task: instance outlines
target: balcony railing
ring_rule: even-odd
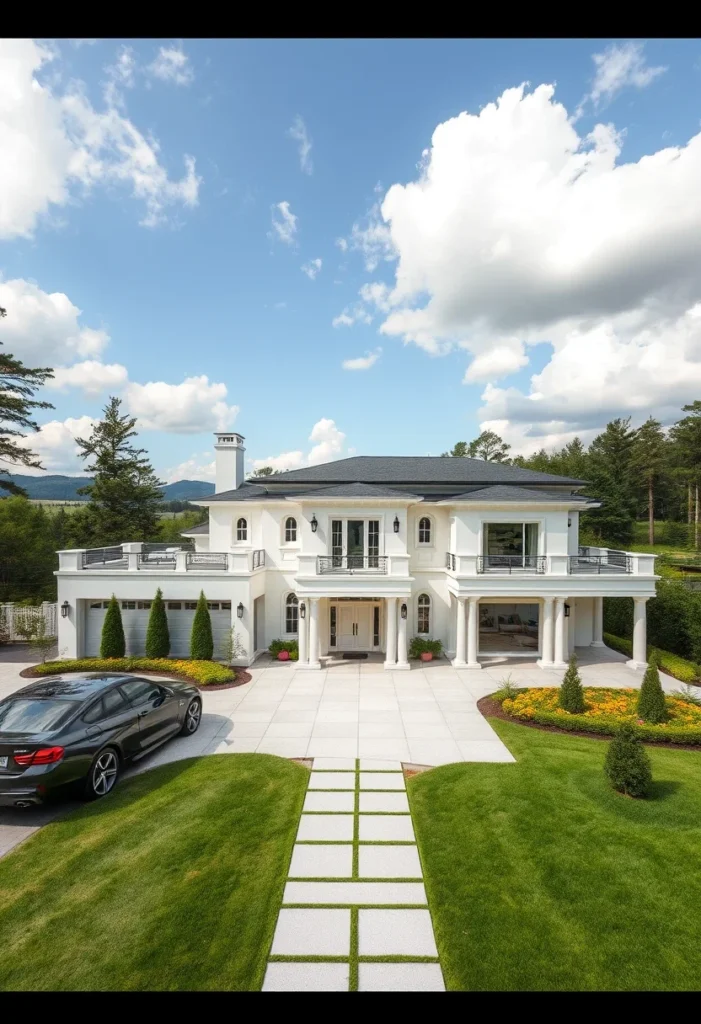
[[[186,558],[186,570],[190,571],[205,570],[227,571],[228,567],[228,557],[227,553],[212,552],[188,552]]]
[[[606,555],[596,555],[580,554],[569,557],[569,574],[621,574],[632,573],[632,560],[631,556],[622,551],[609,550]]]
[[[450,552],[446,552],[445,564],[445,568],[450,571],[455,571],[456,567],[456,556]]]
[[[84,550],[81,555],[81,564],[83,569],[126,569],[128,565],[128,561],[121,546],[108,547]]]
[[[546,557],[541,555],[484,555],[477,558],[477,573],[504,573],[509,574],[516,572],[544,573],[546,568]]]
[[[253,551],[252,556],[252,569],[255,570],[261,568],[265,566],[265,549],[258,549]]]
[[[376,573],[387,574],[388,557],[381,555],[332,555],[330,556],[317,556],[317,571],[318,575],[333,574]]]

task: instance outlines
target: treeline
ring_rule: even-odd
[[[586,494],[602,502],[602,508],[582,514],[581,530],[595,540],[608,541],[622,546],[632,542],[634,522],[643,518],[648,520],[648,543],[655,544],[655,519],[667,521],[666,543],[693,544],[698,550],[701,534],[699,486],[701,482],[701,401],[696,401],[681,410],[685,415],[667,429],[651,416],[637,429],[631,428],[631,418],[612,420],[587,448],[577,436],[561,449],[550,452],[542,449],[530,457],[510,456],[510,446],[492,431],[485,431],[471,443],[459,442],[446,456],[465,456],[497,461],[587,481]]]

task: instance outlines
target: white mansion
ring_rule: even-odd
[[[232,432],[216,434],[216,492],[195,502],[209,509],[209,523],[188,532],[186,544],[173,546],[124,542],[115,548],[59,551],[58,589],[60,657],[97,655],[107,600],[114,594],[121,603],[128,653],[142,653],[150,606],[158,586],[164,592],[173,654],[186,656],[195,603],[202,590],[208,600],[217,644],[233,625],[246,650],[249,665],[275,639],[299,639],[299,664],[314,670],[329,659],[360,652],[382,652],[386,669],[408,668],[407,646],[414,635],[440,640],[456,667],[479,668],[480,656],[532,656],[541,667],[562,666],[576,646],[602,646],[603,596],[634,597],[634,647],[631,667],[642,667],[646,656],[646,601],[655,594],[654,556],[579,545],[579,512],[597,505],[580,492],[585,482],[469,458],[423,457],[355,457],[257,479],[245,480],[243,436]]]

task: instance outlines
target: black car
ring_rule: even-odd
[[[85,796],[95,799],[112,791],[122,766],[144,756],[176,734],[193,734],[199,727],[202,711],[201,695],[194,685],[174,681],[160,682],[130,675],[89,675],[49,678],[26,686],[0,701],[0,806],[28,806],[42,803],[58,789],[71,785],[81,787]]]

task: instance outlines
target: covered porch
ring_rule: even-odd
[[[383,596],[373,592],[349,595],[333,593],[321,596],[298,593],[298,626],[299,668],[318,670],[330,662],[350,664],[357,658],[364,661],[372,657],[374,663],[381,662],[385,670],[408,670],[408,607],[410,595],[407,587],[407,593],[399,596]]]

